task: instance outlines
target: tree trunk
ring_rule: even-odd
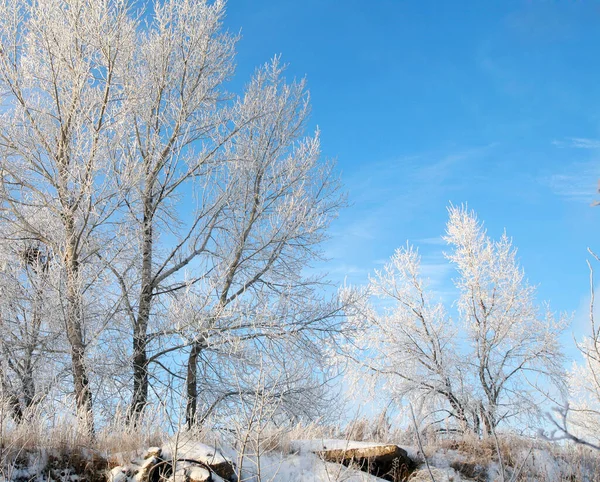
[[[68,218],[67,226],[67,233],[70,234],[65,257],[67,295],[67,317],[66,321],[67,335],[71,350],[72,370],[76,401],[79,430],[86,435],[93,437],[94,433],[94,426],[92,406],[92,397],[85,362],[85,345],[83,337],[82,319],[83,315],[81,293],[79,285],[79,262],[74,240],[72,218]]]
[[[197,400],[198,396],[197,383],[197,377],[198,357],[201,352],[203,345],[201,341],[195,341],[191,348],[187,364],[186,390],[187,394],[186,415],[186,427],[189,431],[194,426],[197,416]]]
[[[474,434],[478,437],[481,437],[481,416],[475,411],[473,414],[473,430]]]
[[[27,412],[33,406],[36,399],[36,391],[33,372],[33,368],[31,366],[29,362],[23,374],[22,379],[22,384],[23,398],[24,408]]]
[[[495,427],[494,416],[490,412],[490,408],[486,408],[482,402],[480,402],[480,411],[481,427],[482,425],[481,431],[483,437],[489,437],[493,435]]]
[[[147,359],[147,329],[150,313],[151,304],[150,299],[151,295],[144,293],[141,297],[138,314],[134,328],[133,341],[133,394],[128,415],[128,422],[136,426],[140,419],[147,403],[149,386]]]
[[[454,396],[450,390],[449,390],[446,396],[451,406],[455,412],[456,417],[463,431],[467,431],[472,430],[465,410],[459,400]]]
[[[133,332],[133,394],[128,414],[128,422],[134,425],[138,424],[148,400],[149,383],[148,372],[147,343],[147,331],[151,313],[153,293],[154,289],[152,275],[153,247],[153,234],[152,197],[150,196],[145,199],[144,208],[142,255],[141,288],[137,315]]]

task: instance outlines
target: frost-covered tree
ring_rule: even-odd
[[[124,108],[122,113],[127,125],[119,153],[122,160],[120,179],[125,188],[126,211],[123,218],[129,224],[128,236],[133,242],[111,266],[123,291],[124,305],[133,330],[132,341],[133,390],[129,413],[133,422],[141,414],[148,400],[150,364],[158,361],[162,353],[160,338],[172,334],[174,330],[156,323],[161,316],[158,299],[194,283],[184,272],[203,254],[214,248],[214,237],[229,191],[218,178],[222,170],[222,150],[224,141],[231,135],[231,117],[222,84],[232,75],[235,38],[221,29],[221,20],[224,13],[224,1],[169,0],[156,3],[149,28],[138,30],[135,50],[128,68],[129,75],[124,90]],[[200,278],[205,273],[200,269],[195,275]],[[153,353],[148,354],[149,345],[153,345]],[[175,349],[169,345],[166,350]]]
[[[59,374],[62,359],[61,348],[62,335],[59,319],[55,314],[59,306],[57,302],[52,279],[57,273],[49,252],[44,247],[34,243],[14,241],[10,243],[0,243],[0,333],[0,400],[10,405],[12,418],[18,423],[27,420],[35,408],[43,399],[51,387],[53,381]]]
[[[182,335],[197,344],[196,351],[189,351],[186,368],[186,425],[202,424],[209,419],[233,419],[239,407],[259,392],[270,393],[270,399],[278,399],[272,411],[281,422],[311,419],[323,414],[327,376],[320,368],[324,363],[324,345],[341,317],[341,311],[336,302],[324,303],[314,297],[307,306],[298,306],[303,297],[292,294],[280,298],[270,295],[249,296],[243,301],[233,302],[216,314],[206,305],[203,311],[198,309],[207,299],[204,294],[188,292],[177,301],[178,309],[173,310],[174,316],[189,323]],[[213,303],[218,303],[218,299],[209,297]]]
[[[308,113],[308,96],[303,82],[286,84],[279,62],[275,61],[258,70],[243,96],[234,108],[238,128],[227,147],[227,189],[231,192],[223,212],[222,228],[216,233],[215,250],[208,264],[213,267],[204,289],[208,297],[189,356],[187,376],[188,400],[188,423],[195,415],[197,377],[194,369],[203,350],[214,346],[214,339],[228,340],[227,346],[232,347],[231,339],[251,345],[253,351],[261,350],[260,345],[271,344],[277,353],[275,340],[294,336],[298,347],[304,345],[307,353],[312,345],[306,333],[322,335],[332,331],[341,312],[336,303],[326,303],[317,292],[322,288],[318,277],[308,277],[302,272],[318,254],[316,250],[341,202],[337,180],[332,174],[330,165],[320,164],[319,136],[304,136]]]
[[[131,77],[124,89],[128,135],[123,138],[121,177],[127,179],[126,201],[129,236],[134,242],[110,265],[123,291],[125,309],[133,327],[133,394],[129,412],[134,424],[148,402],[151,378],[161,385],[160,376],[182,378],[176,362],[182,351],[189,351],[185,369],[188,422],[197,416],[197,365],[213,328],[232,316],[239,321],[240,315],[230,311],[245,309],[245,338],[259,323],[247,306],[241,307],[242,298],[265,297],[261,290],[284,296],[303,297],[308,305],[317,295],[307,287],[311,282],[299,273],[315,255],[315,249],[341,202],[330,165],[321,164],[318,136],[303,138],[310,106],[304,82],[286,83],[277,60],[259,69],[239,100],[224,91],[224,83],[233,73],[233,48],[237,39],[221,29],[224,2],[166,1],[156,6],[149,29],[138,36]],[[172,324],[171,303],[177,303],[183,292],[196,294],[198,314]],[[278,325],[286,326],[285,317],[278,318]],[[221,361],[211,364],[220,368]]]
[[[471,359],[472,375],[475,379],[477,403],[480,404],[482,423],[488,432],[506,419],[522,413],[535,413],[539,403],[536,387],[543,389],[542,382],[561,390],[565,389],[564,380],[563,359],[559,338],[566,325],[564,317],[556,320],[547,307],[539,308],[535,301],[535,288],[527,283],[523,270],[516,260],[516,251],[507,235],[503,234],[498,241],[491,240],[474,214],[464,208],[450,207],[450,217],[445,238],[452,249],[447,258],[455,265],[459,276],[454,282],[459,290],[458,309],[472,350],[468,355]]]
[[[594,272],[592,264],[588,261],[588,265],[590,273],[590,290],[589,331],[577,345],[582,358],[582,362],[574,363],[568,375],[569,389],[568,402],[557,408],[554,414],[547,417],[551,423],[551,435],[545,435],[552,440],[568,440],[600,450],[600,329],[595,318],[595,306]],[[600,261],[599,257],[595,253],[588,249],[595,260]]]
[[[115,192],[112,188],[113,163],[112,146],[120,130],[122,116],[118,115],[122,97],[123,64],[127,57],[132,29],[123,2],[114,2],[39,0],[31,2],[8,0],[0,3],[0,87],[2,98],[0,121],[0,183],[1,221],[11,227],[5,231],[8,240],[16,241],[28,239],[50,251],[61,269],[60,285],[56,287],[64,309],[63,321],[70,349],[72,377],[79,421],[83,432],[93,433],[92,397],[86,355],[90,332],[89,320],[86,316],[86,288],[95,275],[90,263],[95,255],[107,241],[104,225],[114,210]]]
[[[153,4],[147,16],[141,16],[125,1],[8,0],[0,2],[0,85],[3,102],[0,117],[0,211],[3,243],[28,243],[50,253],[57,273],[50,283],[59,307],[52,313],[66,334],[77,412],[83,433],[94,433],[93,399],[105,407],[128,401],[128,420],[136,425],[150,399],[169,398],[169,410],[178,406],[175,396],[183,397],[189,424],[214,412],[219,404],[248,391],[260,371],[270,393],[298,400],[307,366],[322,362],[323,352],[317,341],[336,331],[341,309],[336,300],[321,295],[322,277],[307,274],[333,217],[343,202],[331,164],[320,162],[319,134],[306,135],[310,101],[303,81],[285,81],[277,59],[258,70],[240,96],[229,94],[224,87],[233,73],[235,37],[223,29],[224,1],[167,0]],[[258,369],[266,358],[272,371]],[[291,363],[284,353],[299,357]]]
[[[489,434],[503,421],[518,416],[535,413],[541,394],[550,387],[564,389],[563,359],[557,338],[564,327],[563,319],[556,321],[547,310],[542,310],[535,304],[534,289],[526,281],[510,239],[505,234],[497,241],[491,240],[474,214],[465,208],[450,207],[445,239],[452,250],[445,257],[457,268],[458,277],[454,280],[459,296],[457,301],[458,319],[452,320],[441,302],[434,300],[434,293],[429,291],[419,272],[420,259],[416,251],[409,246],[398,250],[387,265],[371,279],[369,290],[380,301],[368,303],[354,315],[354,323],[365,323],[362,333],[355,342],[359,350],[352,355],[362,374],[370,375],[398,398],[417,402],[430,412],[433,422],[448,419],[458,422],[458,429]]]
[[[407,399],[425,411],[431,412],[435,420],[451,419],[458,421],[461,429],[474,429],[475,423],[469,411],[471,403],[465,375],[465,367],[458,351],[458,329],[441,302],[435,300],[420,272],[420,256],[415,248],[408,246],[397,249],[388,263],[371,277],[368,293],[376,297],[376,302],[363,298],[354,308],[353,321],[358,324],[353,330],[357,335],[355,342],[360,351],[354,354],[354,359],[363,369],[357,374],[362,377],[366,370],[371,382],[381,383],[383,389],[397,400]]]

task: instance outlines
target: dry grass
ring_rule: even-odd
[[[13,476],[28,467],[37,467],[38,474],[59,476],[67,472],[77,473],[84,481],[97,482],[105,480],[106,470],[140,456],[143,450],[150,446],[161,446],[168,440],[160,428],[167,426],[160,421],[158,414],[149,417],[133,431],[126,423],[124,414],[119,412],[106,424],[100,428],[93,443],[77,432],[75,420],[68,416],[59,417],[41,413],[29,414],[29,421],[20,425],[11,424],[6,417],[0,417],[0,480],[31,480],[31,473],[20,478]],[[476,481],[502,480],[500,466],[504,467],[504,482],[515,482],[536,480],[581,482],[600,479],[600,453],[584,447],[549,442],[502,433],[496,439],[492,437],[481,439],[469,435],[450,439],[428,438],[423,454],[432,464],[433,469],[438,470],[441,466],[435,467],[435,460],[442,460],[465,478]],[[314,440],[331,438],[391,443],[410,449],[412,454],[417,453],[412,431],[394,431],[375,423],[372,428],[366,420],[359,420],[345,428],[315,423],[314,424],[263,428],[257,438],[259,453],[277,452],[290,455],[293,451],[292,441],[305,439]],[[204,428],[181,436],[180,444],[185,444],[187,437],[217,447],[236,447],[233,435]],[[423,464],[423,459],[414,461],[418,464]]]
[[[437,436],[428,433],[424,456],[430,458],[435,454],[445,456],[451,467],[463,477],[475,481],[502,480],[502,467],[504,467],[504,482],[538,481],[536,480],[553,481],[585,482],[600,479],[600,453],[588,448],[571,444],[558,444],[535,438],[529,438],[505,432],[497,434],[497,438],[489,437],[481,439],[472,435],[456,436],[452,438]],[[412,430],[395,430],[390,428],[383,417],[379,416],[372,420],[360,419],[350,424],[342,431],[337,427],[312,427],[308,430],[300,426],[284,436],[283,441],[289,445],[289,440],[300,439],[339,438],[397,444],[402,447],[416,447],[415,437]],[[424,463],[422,459],[415,461],[418,465]]]
[[[493,480],[502,480],[502,467],[504,467],[504,481],[516,482],[537,480],[581,482],[600,479],[600,453],[584,447],[570,444],[564,445],[505,433],[498,435],[497,440],[491,437],[482,439],[471,436],[466,436],[450,440],[442,440],[427,447],[429,455],[444,453],[453,469],[470,480],[483,481],[490,480],[489,467],[496,467],[497,476]]]
[[[285,454],[290,454],[294,452],[291,442],[295,440],[319,440],[333,438],[344,438],[343,434],[338,427],[326,426],[316,423],[306,424],[299,424],[289,427],[270,427],[263,429],[260,439],[260,453],[277,452]]]
[[[6,415],[5,407],[0,407],[0,480],[30,480],[35,476],[44,474],[59,479],[66,473],[78,474],[82,480],[93,482],[105,480],[105,472],[110,468],[132,458],[147,446],[162,445],[163,432],[159,429],[164,425],[155,423],[152,418],[133,429],[125,423],[125,414],[118,411],[109,423],[104,424],[97,432],[93,439],[77,431],[76,421],[69,410],[60,411],[64,415],[49,414],[40,410],[28,413],[25,423],[15,424]]]

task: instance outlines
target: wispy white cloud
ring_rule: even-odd
[[[584,161],[567,162],[561,170],[541,177],[541,183],[550,188],[553,193],[570,201],[589,204],[596,200],[599,185],[600,173],[600,163],[596,151],[600,149],[600,139],[581,137],[567,137],[561,140],[553,140],[552,145],[560,149],[580,149],[589,151],[589,154],[583,154]]]
[[[433,237],[423,238],[416,240],[416,244],[419,245],[427,245],[440,246],[444,246],[447,244],[441,236],[437,237]]]
[[[367,274],[387,261],[386,257],[392,254],[394,249],[402,244],[403,239],[397,239],[399,227],[420,224],[423,216],[429,215],[431,205],[443,206],[451,195],[480,169],[481,161],[487,157],[496,144],[459,149],[451,153],[426,152],[415,155],[400,157],[391,161],[365,164],[344,176],[344,183],[349,192],[350,208],[342,212],[339,219],[332,225],[331,238],[325,248],[325,255],[329,259],[328,270],[332,277],[346,277],[357,283],[361,278],[366,282]],[[444,273],[444,264],[437,260],[423,259],[425,275],[432,279],[432,286]],[[440,251],[444,243],[441,237],[425,237],[421,239],[411,239],[410,242],[423,248],[423,252]]]
[[[573,163],[565,171],[549,175],[542,178],[541,182],[548,187],[553,193],[570,201],[590,204],[596,200],[598,189],[598,179],[600,179],[600,168],[598,161],[593,162],[579,163]]]
[[[600,149],[600,140],[598,139],[584,138],[574,137],[570,137],[563,140],[556,140],[552,141],[553,145],[559,148],[566,148],[589,149]]]
[[[368,275],[368,271],[356,265],[347,263],[332,264],[329,268],[327,273],[337,275],[342,275],[345,277],[357,278],[356,277],[364,278]]]
[[[363,236],[371,236],[374,232],[365,233],[366,229],[376,229],[389,226],[390,216],[393,212],[396,223],[411,216],[429,200],[445,195],[450,190],[465,182],[465,173],[472,174],[474,162],[484,160],[497,144],[492,144],[463,149],[449,154],[445,153],[427,152],[417,155],[401,157],[395,160],[369,164],[344,177],[344,182],[350,193],[350,201],[355,205],[351,208],[353,219],[345,225],[344,231],[349,232],[363,231]]]
[[[447,260],[435,261],[430,261],[424,260],[421,265],[421,274],[424,279],[428,280],[429,286],[437,290],[447,288],[453,271],[453,267]]]

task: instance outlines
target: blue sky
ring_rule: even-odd
[[[501,1],[491,2],[450,2],[374,0],[229,0],[226,27],[243,35],[238,47],[238,74],[233,86],[247,81],[256,66],[279,53],[289,65],[288,76],[307,76],[313,104],[312,122],[321,128],[324,156],[336,159],[351,204],[334,224],[330,241],[325,246],[331,280],[359,283],[407,240],[421,247],[427,276],[441,293],[451,291],[452,271],[444,264],[439,236],[444,232],[447,203],[468,203],[485,222],[491,236],[499,236],[505,228],[519,249],[520,259],[530,281],[539,286],[539,297],[558,311],[576,312],[573,330],[578,336],[586,322],[588,282],[586,247],[600,251],[600,208],[591,208],[600,175],[600,63],[596,60],[600,37],[600,4],[593,2]]]

